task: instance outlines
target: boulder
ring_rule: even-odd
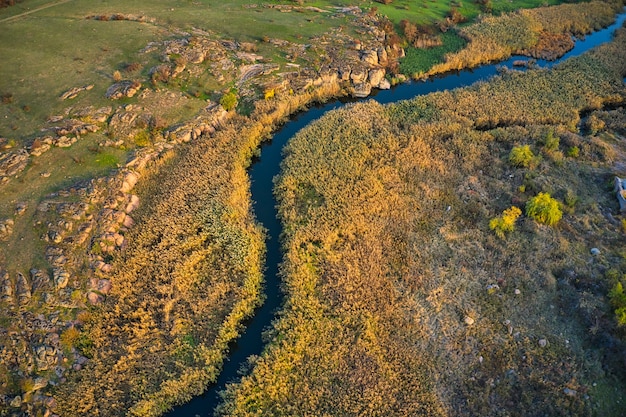
[[[28,207],[28,204],[25,202],[18,202],[16,205],[15,210],[15,214],[19,216],[23,215],[26,211]]]
[[[133,171],[129,172],[125,175],[121,189],[122,193],[127,193],[131,191],[133,189],[137,182],[139,178],[138,174],[134,173]]]
[[[359,83],[354,86],[352,94],[354,97],[361,98],[368,97],[371,92],[371,88],[372,88],[370,84],[366,82],[362,83]]]
[[[40,156],[44,153],[51,149],[51,145],[46,143],[43,143],[36,147],[32,147],[30,151],[30,155],[36,157]]]
[[[125,227],[129,229],[133,227],[135,223],[131,216],[127,215],[124,220],[123,225]]]
[[[378,63],[383,66],[387,65],[388,63],[388,56],[387,51],[383,48],[379,48],[377,51],[378,59]]]
[[[6,219],[2,221],[0,221],[0,240],[4,240],[10,236],[13,232],[14,220],[12,219]]]
[[[366,50],[361,52],[361,61],[365,62],[371,66],[376,66],[379,64],[378,55],[377,51],[373,50]]]
[[[616,194],[620,207],[620,212],[626,212],[626,181],[616,176],[615,179],[615,190]]]
[[[379,82],[378,88],[382,90],[386,90],[391,88],[391,84],[390,83],[387,79],[383,78],[380,83]]]
[[[370,86],[375,87],[379,86],[385,75],[385,70],[381,68],[377,68],[379,69],[372,69],[369,71],[368,78],[368,82],[372,85]]]
[[[355,85],[358,84],[364,83],[367,79],[368,75],[368,71],[365,67],[361,66],[355,68],[353,68],[350,77],[351,80]]]
[[[134,194],[130,196],[130,200],[126,207],[125,212],[128,214],[135,210],[139,207],[140,201],[139,197],[138,196]]]
[[[351,68],[349,65],[345,64],[341,64],[338,69],[338,75],[340,80],[343,81],[348,81],[350,80],[351,72]]]
[[[75,87],[65,92],[60,96],[61,100],[73,99],[73,98],[77,97],[79,93],[90,90],[95,86],[93,85],[86,85],[88,86],[79,87]]]
[[[87,298],[88,302],[92,305],[96,305],[104,301],[104,297],[96,292],[90,291],[87,296]]]

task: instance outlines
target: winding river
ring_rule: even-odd
[[[341,99],[316,106],[295,115],[275,133],[271,140],[261,146],[261,156],[252,165],[249,171],[253,204],[257,220],[267,229],[267,245],[265,279],[266,300],[247,323],[245,332],[230,348],[230,354],[217,381],[202,395],[168,413],[167,417],[200,416],[211,416],[220,399],[218,394],[230,382],[235,382],[240,378],[239,369],[246,363],[249,356],[261,354],[264,344],[262,337],[263,330],[270,326],[283,299],[280,289],[278,266],[282,259],[279,237],[282,231],[282,226],[277,218],[276,201],[272,192],[274,177],[279,174],[283,145],[301,129],[327,112],[359,100],[353,99]],[[513,57],[505,61],[482,66],[472,70],[464,70],[431,78],[425,81],[415,82],[399,85],[389,90],[375,91],[368,99],[374,99],[381,103],[390,103],[438,91],[468,86],[480,80],[484,80],[498,73],[498,69],[502,67],[513,68],[513,61],[523,60],[528,61],[527,57]],[[600,44],[611,40],[613,32],[626,21],[626,12],[618,15],[614,24],[602,30],[589,35],[583,40],[578,40],[572,50],[558,60],[550,62],[537,59],[537,65],[544,68],[549,68],[565,59],[577,56]]]

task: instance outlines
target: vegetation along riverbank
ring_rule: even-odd
[[[610,23],[624,4],[618,1],[578,3],[518,11],[544,2],[431,3],[336,3],[158,2],[23,0],[0,8],[0,229],[0,415],[127,415],[156,416],[202,392],[218,375],[230,344],[263,298],[264,233],[252,214],[247,169],[261,142],[289,116],[315,102],[348,95],[362,97],[411,76],[422,77],[523,53],[536,57],[559,56],[572,44],[568,40]],[[599,189],[610,180],[611,165],[620,161],[624,69],[623,35],[611,46],[550,71],[504,74],[496,81],[386,107],[369,102],[327,117],[292,144],[279,187],[286,240],[285,289],[289,298],[269,348],[247,379],[230,389],[222,413],[321,414],[436,413],[487,413],[524,402],[548,413],[560,408],[574,414],[619,415],[618,391],[624,384],[613,378],[624,349],[612,314],[621,308],[620,282],[619,215],[606,214],[614,202]],[[526,216],[506,224],[504,211],[514,206],[525,212],[526,203],[541,191],[560,201],[563,217],[553,229],[537,225]],[[527,144],[532,155],[517,168],[508,161],[510,150]],[[305,151],[324,155],[315,166],[297,161]],[[491,220],[503,230],[504,241],[488,228]],[[563,310],[575,318],[568,324],[557,318]],[[601,255],[583,258],[591,243]],[[531,304],[531,316],[513,315]],[[343,180],[347,194],[337,193]]]

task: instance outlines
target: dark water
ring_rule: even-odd
[[[279,240],[282,228],[277,218],[276,203],[273,193],[273,179],[279,172],[283,147],[298,131],[331,110],[336,109],[356,100],[352,99],[343,99],[316,106],[295,115],[275,133],[271,140],[261,146],[261,157],[253,163],[249,171],[254,212],[258,221],[266,228],[268,236],[266,262],[265,283],[266,301],[256,312],[254,317],[247,322],[245,332],[231,347],[222,372],[216,383],[210,386],[206,393],[179,407],[167,414],[168,417],[199,416],[211,416],[220,399],[218,393],[230,382],[236,382],[240,377],[238,371],[250,355],[260,355],[264,346],[262,335],[263,330],[269,327],[282,301],[282,295],[279,287],[278,266],[282,259]],[[471,70],[465,70],[432,78],[428,80],[399,85],[389,90],[377,91],[365,100],[372,98],[381,103],[390,103],[434,92],[467,86],[495,75],[500,67],[513,68],[512,61],[529,59],[525,57],[514,57],[497,64],[490,64]],[[551,62],[536,60],[539,66],[549,68],[565,59],[580,55],[593,47],[610,40],[614,31],[622,25],[626,19],[626,13],[620,14],[614,24],[605,29],[587,36],[584,40],[578,40],[574,48],[559,60]]]

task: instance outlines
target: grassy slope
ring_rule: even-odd
[[[437,94],[386,107],[370,102],[331,113],[296,136],[290,144],[277,190],[285,229],[286,258],[284,272],[287,303],[273,333],[273,341],[248,377],[228,390],[224,415],[251,415],[269,411],[274,415],[585,415],[623,415],[623,385],[623,343],[614,338],[614,322],[606,314],[607,266],[612,265],[624,272],[622,231],[605,214],[618,206],[606,185],[612,180],[613,163],[623,158],[624,146],[611,134],[581,137],[570,132],[581,110],[625,99],[622,79],[626,73],[626,30],[615,42],[549,71],[510,74],[475,87]],[[542,190],[572,205],[559,226],[550,229],[525,218],[505,241],[488,230],[488,220],[512,205],[524,206],[524,201]],[[506,160],[511,146],[528,143],[544,160],[534,169],[512,168]],[[560,151],[548,151],[539,144],[553,130],[561,139]],[[561,152],[574,145],[582,149],[580,159],[566,159]],[[601,247],[602,257],[590,259],[589,248]],[[475,320],[470,326],[464,323],[466,316]],[[566,198],[568,191],[579,199]],[[564,389],[577,391],[567,396]]]

